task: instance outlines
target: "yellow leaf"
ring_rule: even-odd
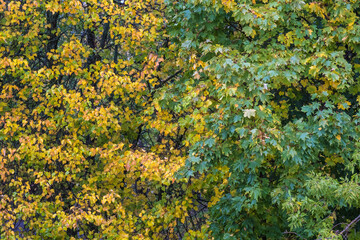
[[[315,93],[317,89],[316,88],[315,86],[308,86],[307,89],[308,92],[311,93]]]
[[[336,138],[337,139],[340,141],[341,140],[341,136],[339,135],[337,135]]]
[[[300,81],[301,84],[304,88],[307,84],[308,80],[304,79]]]

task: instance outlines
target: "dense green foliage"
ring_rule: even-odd
[[[339,224],[334,228],[337,223],[350,221],[359,214],[360,195],[359,176],[360,84],[358,80],[360,68],[360,27],[359,23],[360,5],[359,1],[335,1],[307,2],[298,0],[290,1],[195,1],[179,1],[172,11],[175,16],[171,33],[178,38],[184,52],[197,55],[206,65],[199,77],[186,81],[188,89],[202,89],[196,94],[200,102],[204,96],[209,102],[205,108],[197,108],[193,115],[201,115],[206,133],[191,147],[185,176],[193,176],[193,171],[212,174],[220,167],[228,166],[231,175],[223,189],[222,198],[210,209],[211,235],[217,239],[244,239],[264,237],[278,239],[284,231],[290,230],[305,238],[320,236],[333,238],[344,225]],[[181,107],[186,107],[190,104],[184,99]],[[191,95],[191,91],[184,94]]]
[[[0,230],[1,238],[50,239],[358,239],[360,226],[360,30],[360,2],[356,0],[325,0],[316,2],[304,0],[162,0],[120,1],[111,0],[63,1],[0,1]],[[16,231],[20,223],[24,226],[21,231]]]

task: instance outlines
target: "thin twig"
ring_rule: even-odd
[[[343,235],[343,233],[347,232],[352,226],[353,225],[357,223],[359,220],[360,222],[360,215],[358,215],[355,219],[346,226],[343,231],[340,232],[340,235]]]
[[[301,238],[302,239],[306,239],[304,238],[295,232],[290,232],[286,231],[282,233],[285,234],[293,234]]]

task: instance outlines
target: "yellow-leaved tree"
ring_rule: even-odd
[[[152,0],[128,1],[102,0],[43,0],[4,1],[0,0],[0,7],[0,182],[0,235],[6,239],[101,239],[155,239],[178,238],[191,230],[196,236],[204,223],[203,213],[207,203],[195,202],[193,196],[199,189],[198,184],[187,180],[175,179],[174,174],[184,163],[187,147],[183,142],[188,130],[177,121],[187,113],[176,113],[160,101],[171,91],[173,82],[178,81],[187,60],[178,56],[176,46],[170,42],[166,30],[165,6],[162,1]]]

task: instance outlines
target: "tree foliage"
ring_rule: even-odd
[[[141,0],[137,1],[97,0],[76,1],[72,0],[31,0],[12,1],[0,0],[0,238],[9,239],[291,239],[336,239],[357,238],[360,216],[360,80],[360,3],[355,0],[327,0],[314,2],[305,0]]]

